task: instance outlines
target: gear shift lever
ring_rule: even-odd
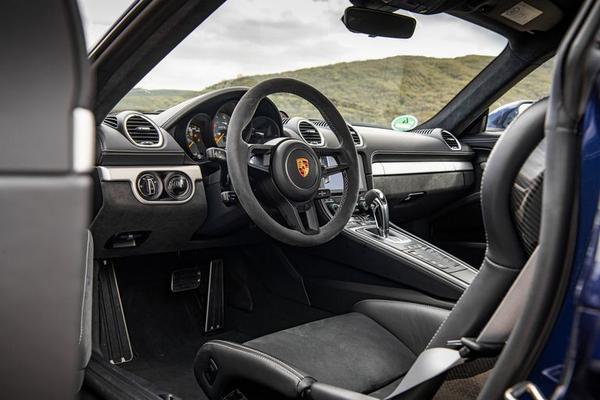
[[[389,234],[389,211],[386,198],[383,192],[378,189],[370,189],[365,195],[365,202],[367,207],[372,209],[376,224],[378,234],[383,238],[387,238]]]

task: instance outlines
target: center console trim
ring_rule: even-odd
[[[386,243],[384,239],[378,240],[373,233],[367,231],[368,226],[354,226],[343,229],[345,233],[362,242],[367,244],[387,251],[400,258],[408,261],[412,264],[425,270],[431,275],[449,282],[465,290],[470,284],[454,276],[450,273],[444,271],[419,259],[399,250],[395,247]],[[390,235],[394,235],[406,237],[415,242],[427,245],[445,256],[460,264],[466,269],[476,274],[478,271],[469,265],[436,247],[430,243],[423,240],[391,224],[390,231]]]
[[[472,163],[468,161],[406,161],[381,162],[382,161],[372,163],[372,176],[402,175],[423,174],[432,173],[457,172],[466,171],[471,171],[474,169]]]
[[[116,181],[126,181],[130,183],[131,189],[136,199],[143,204],[154,205],[173,205],[186,203],[192,199],[195,193],[195,182],[202,180],[201,168],[197,165],[180,165],[178,166],[144,166],[140,167],[136,166],[117,167],[97,166],[100,180],[109,182]],[[190,195],[186,198],[181,200],[157,201],[147,200],[141,197],[136,187],[136,183],[139,176],[145,172],[158,172],[156,171],[171,172],[178,172],[187,176],[192,182]]]

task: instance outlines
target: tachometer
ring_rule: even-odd
[[[198,114],[189,121],[187,126],[185,135],[186,141],[185,140],[186,149],[193,158],[198,160],[202,159],[205,148],[203,141],[203,136],[208,132],[208,128],[210,124],[210,117],[205,114]]]
[[[222,148],[226,148],[226,140],[227,132],[230,120],[230,115],[223,111],[218,111],[213,120],[212,127],[212,132],[214,141],[217,146]]]

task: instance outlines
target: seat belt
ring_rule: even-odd
[[[462,346],[460,349],[438,348],[431,348],[422,352],[397,387],[385,400],[391,400],[404,393],[434,378],[467,361],[486,355],[490,352],[497,352],[502,349],[518,319],[523,312],[527,297],[530,291],[537,259],[538,247],[536,247],[503,299],[476,339],[465,338],[449,342],[450,345]]]

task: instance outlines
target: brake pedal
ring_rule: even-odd
[[[223,260],[212,260],[210,263],[208,281],[206,308],[204,333],[208,333],[224,328],[224,283]]]
[[[192,290],[198,289],[201,284],[201,273],[200,268],[186,268],[173,271],[171,275],[171,281],[170,288],[173,293],[177,293]]]

